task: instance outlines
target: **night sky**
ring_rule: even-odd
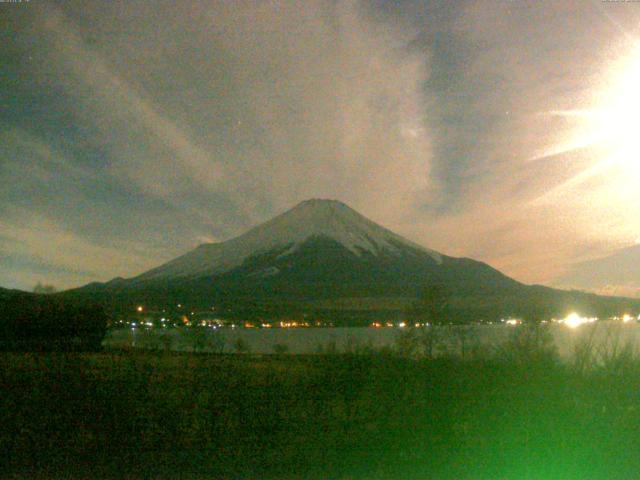
[[[337,198],[375,221],[416,242],[446,254],[483,260],[518,280],[632,295],[640,293],[640,118],[640,3],[589,1],[303,1],[33,1],[0,5],[0,287],[30,289],[39,281],[63,288],[140,273],[204,243],[228,239],[310,197]]]

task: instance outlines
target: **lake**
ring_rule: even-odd
[[[195,328],[111,329],[102,343],[106,348],[141,348],[170,349],[176,351],[206,351],[224,353],[242,352],[264,354],[276,353],[311,354],[322,352],[337,352],[356,351],[365,347],[377,350],[387,347],[396,348],[401,337],[411,331],[419,336],[429,329],[389,328],[237,328],[224,327],[216,329],[201,327]],[[637,322],[604,321],[572,328],[563,324],[551,324],[545,325],[562,358],[570,358],[580,345],[591,344],[594,353],[601,356],[617,351],[627,346],[636,350],[640,347],[640,326]],[[494,325],[449,326],[435,327],[433,331],[437,339],[435,354],[459,354],[477,349],[496,348],[517,333],[523,327],[498,324]]]

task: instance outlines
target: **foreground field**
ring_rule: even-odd
[[[91,354],[0,354],[0,452],[0,476],[10,478],[105,478],[366,479],[417,478],[424,479],[635,479],[640,468],[638,441],[640,430],[640,363],[622,354],[599,366],[561,365],[550,355],[530,355],[516,349],[486,358],[416,360],[389,353],[312,356],[236,356],[130,352]]]

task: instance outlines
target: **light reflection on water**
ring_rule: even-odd
[[[280,345],[282,351],[293,354],[312,354],[321,351],[356,351],[362,348],[380,349],[397,345],[399,336],[410,330],[399,328],[354,328],[337,327],[333,328],[300,328],[248,329],[240,328],[154,329],[126,328],[110,330],[102,344],[111,348],[143,348],[170,349],[176,351],[208,351],[232,353],[240,349],[238,343],[243,345],[242,351],[265,354],[274,353]],[[619,350],[629,345],[638,350],[640,346],[640,324],[610,321],[584,325],[577,328],[570,328],[566,325],[554,324],[542,327],[548,328],[561,357],[568,358],[582,345],[590,344],[595,351]],[[476,348],[494,348],[505,342],[519,327],[503,325],[474,325],[462,327],[452,326],[435,327],[438,340],[437,353],[459,354],[464,344],[466,352]]]

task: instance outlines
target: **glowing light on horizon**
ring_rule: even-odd
[[[504,320],[505,319],[501,320],[507,325],[514,326],[520,325],[522,324],[522,320],[513,318],[511,318]]]
[[[566,325],[571,328],[576,328],[584,324],[592,323],[598,320],[596,317],[583,317],[576,313],[573,312],[559,322]]]

